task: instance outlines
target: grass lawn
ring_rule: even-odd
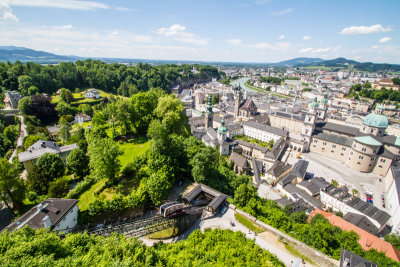
[[[124,153],[119,157],[121,165],[122,168],[126,166],[128,163],[132,161],[134,157],[147,151],[150,145],[150,143],[146,137],[139,137],[141,138],[133,139],[129,140],[129,141],[122,144],[117,143],[119,144],[118,145]]]
[[[165,239],[170,238],[177,235],[178,233],[178,229],[175,227],[171,227],[166,229],[165,229],[158,232],[153,233],[148,235],[147,237],[151,239]]]
[[[249,84],[247,80],[244,85],[245,85],[250,88],[257,91],[264,93],[266,93],[266,94],[270,92],[268,91],[267,91],[261,88],[255,87]]]
[[[78,206],[81,211],[86,210],[88,207],[89,203],[93,202],[95,195],[94,193],[96,189],[102,186],[107,180],[108,179],[103,179],[91,186],[91,188],[83,193],[79,198]]]
[[[264,228],[259,226],[242,215],[238,213],[235,213],[235,217],[239,222],[250,230],[256,233],[260,233],[265,231],[265,229]]]
[[[279,94],[273,93],[272,94],[272,95],[282,98],[288,99],[292,99],[292,97]]]
[[[88,103],[93,102],[99,100],[97,99],[86,99],[83,93],[85,92],[83,91],[78,93],[73,93],[74,100],[75,101],[70,104],[83,103]],[[96,89],[97,90],[100,92],[100,99],[105,97],[109,98],[111,96],[125,98],[127,99],[127,97],[125,97],[104,92],[104,91]],[[58,103],[60,99],[60,96],[58,95],[52,97],[51,103]]]

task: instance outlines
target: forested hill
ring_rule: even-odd
[[[0,63],[0,87],[2,92],[9,90],[14,90],[19,92],[24,96],[28,95],[28,89],[32,86],[37,87],[40,93],[54,94],[59,88],[66,88],[74,91],[76,88],[83,89],[91,87],[100,89],[108,92],[125,96],[130,96],[140,91],[148,91],[149,89],[158,87],[168,92],[173,84],[196,82],[196,83],[210,81],[212,77],[219,78],[219,73],[217,68],[206,65],[173,65],[173,64],[153,66],[152,65],[139,63],[135,66],[128,66],[116,63],[108,64],[101,61],[88,59],[83,61],[71,62],[63,62],[57,65],[42,65],[29,62],[23,65],[19,62],[13,63]],[[193,72],[193,67],[197,70]]]

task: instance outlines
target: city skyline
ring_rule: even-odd
[[[298,57],[319,57],[325,59],[340,57],[361,61],[370,61],[380,63],[400,63],[400,48],[397,44],[400,40],[398,29],[400,25],[396,18],[396,12],[400,7],[400,2],[394,1],[377,2],[373,1],[326,1],[322,2],[309,0],[279,2],[275,0],[231,1],[179,1],[175,0],[139,2],[122,1],[38,0],[33,2],[24,0],[0,0],[0,23],[1,45],[10,45],[21,46],[63,55],[73,55],[85,57],[110,57],[148,59],[238,62],[258,62],[271,63]]]

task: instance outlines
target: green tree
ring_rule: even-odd
[[[89,167],[89,159],[81,149],[75,149],[70,152],[66,159],[66,164],[68,168],[75,176],[79,178],[83,178],[87,173],[88,175]]]
[[[68,89],[64,88],[61,88],[60,91],[60,97],[61,101],[63,101],[69,104],[74,100],[72,92]]]
[[[205,183],[217,177],[216,170],[216,165],[218,161],[216,153],[211,147],[205,147],[198,153],[194,156],[191,162],[192,167],[192,175],[195,181],[199,183]]]
[[[163,201],[168,196],[169,192],[169,190],[172,186],[174,179],[173,175],[171,172],[170,168],[168,166],[164,166],[155,172],[153,172],[150,176],[147,181],[147,191],[149,194],[151,201],[156,205],[160,205]]]
[[[162,124],[166,125],[168,131],[171,133],[181,134],[184,133],[186,120],[187,120],[186,115],[183,113],[184,107],[180,100],[173,95],[167,95],[159,98],[158,102],[157,107],[154,111],[155,116],[159,118]]]
[[[400,249],[400,237],[398,235],[394,234],[389,234],[384,237],[384,240],[388,242],[394,246],[398,249]]]
[[[69,103],[63,101],[59,101],[57,105],[56,110],[58,112],[59,116],[70,115],[74,115],[76,112],[75,108],[74,108],[68,104]]]
[[[37,160],[36,164],[41,173],[45,176],[46,176],[49,182],[54,180],[55,179],[64,175],[65,171],[65,167],[63,162],[61,158],[58,154],[50,153],[45,153]]]
[[[21,114],[27,115],[31,114],[32,101],[30,97],[23,97],[23,98],[19,100],[18,105],[18,109],[23,113]]]
[[[81,104],[78,106],[78,110],[83,113],[90,116],[93,116],[93,110],[91,106],[92,105],[86,104]]]
[[[70,132],[72,128],[71,124],[64,118],[62,116],[59,121],[60,131],[59,129],[59,134],[61,138],[64,142],[67,142],[69,139],[71,135]]]
[[[88,146],[89,166],[93,174],[98,178],[107,178],[114,183],[116,177],[119,172],[120,168],[120,161],[118,157],[123,154],[122,152],[116,143],[112,140],[108,138],[101,138],[91,133],[87,133]]]
[[[8,139],[11,144],[14,144],[18,138],[19,134],[19,125],[10,125],[5,128],[3,133],[5,138]]]
[[[30,86],[28,89],[28,95],[30,96],[35,95],[39,93],[39,89],[35,86]]]
[[[31,85],[32,87],[33,82],[31,77],[27,75],[22,75],[18,77],[18,82],[19,86],[18,87],[20,92],[24,95],[26,95],[28,93],[28,89]]]
[[[68,193],[69,189],[69,184],[68,179],[64,178],[65,177],[61,177],[57,179],[56,180],[49,183],[48,195],[51,197],[57,198],[61,198],[63,197]]]
[[[235,204],[241,207],[245,207],[252,197],[253,198],[256,194],[256,193],[253,186],[252,186],[248,184],[241,184],[236,190],[234,196],[234,200]]]
[[[19,178],[19,172],[15,169],[13,165],[3,158],[0,158],[0,196],[2,201],[12,210],[14,209],[20,212],[22,211],[23,203],[24,198],[26,189],[23,180]],[[8,204],[12,203],[13,208]]]
[[[392,78],[392,82],[396,85],[400,85],[400,78]]]

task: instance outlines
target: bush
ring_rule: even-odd
[[[27,193],[27,198],[30,202],[34,202],[35,203],[38,198],[38,196],[36,192],[32,191],[31,191]]]
[[[50,197],[59,198],[63,197],[68,193],[69,187],[69,182],[67,178],[63,177],[62,177],[52,182],[50,182],[49,187],[48,194]]]
[[[70,199],[74,199],[79,198],[80,195],[88,189],[94,184],[95,180],[93,177],[89,176],[87,176],[86,179],[80,182],[69,192],[65,198]]]

